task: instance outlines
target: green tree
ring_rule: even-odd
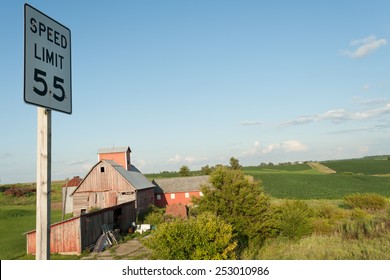
[[[233,157],[231,157],[230,160],[230,168],[236,170],[238,170],[242,168],[243,167],[239,164],[239,160]]]
[[[207,165],[201,168],[201,170],[202,174],[206,175],[210,175],[212,171],[212,170],[209,165]]]
[[[188,166],[184,165],[180,168],[179,172],[180,176],[184,177],[189,176],[190,176],[190,170]]]
[[[232,226],[226,223],[221,219],[210,213],[203,213],[197,217],[193,217],[187,220],[176,220],[163,224],[157,228],[153,235],[143,241],[145,246],[152,249],[152,259],[167,260],[220,260],[235,259],[235,252],[236,244],[233,240],[233,233]]]
[[[203,196],[194,200],[197,207],[194,207],[198,213],[206,212],[210,211],[227,222],[232,225],[235,232],[238,236],[243,245],[250,240],[255,240],[262,241],[274,231],[274,222],[270,208],[270,197],[264,193],[259,181],[250,180],[245,176],[241,170],[235,170],[225,167],[218,167],[210,176],[211,187],[203,186],[201,189]]]

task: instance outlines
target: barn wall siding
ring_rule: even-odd
[[[52,225],[50,231],[50,253],[71,254],[80,254],[84,250],[95,243],[102,233],[102,225],[107,224],[112,229],[117,226],[122,232],[127,232],[131,225],[135,220],[136,213],[135,208],[135,202],[133,201],[121,205],[86,214]],[[26,234],[27,244],[27,254],[35,254],[36,250],[36,231],[31,231]],[[116,220],[114,215],[115,211],[120,214],[121,218]]]
[[[136,205],[138,213],[139,212],[145,212],[151,204],[154,204],[155,196],[154,192],[154,188],[149,188],[151,189],[146,189],[138,191],[137,194],[137,205]]]

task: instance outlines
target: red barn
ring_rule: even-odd
[[[156,206],[160,207],[164,207],[175,204],[188,205],[192,204],[191,201],[192,197],[199,197],[203,195],[201,192],[201,185],[210,185],[209,180],[209,176],[194,176],[192,177],[180,177],[174,178],[154,179],[153,182],[155,185],[155,202]]]

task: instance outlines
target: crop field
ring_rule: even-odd
[[[348,160],[350,161],[339,162],[335,165],[325,165],[337,171],[342,170],[348,170],[348,172],[352,172],[364,167],[364,164],[368,165],[374,161],[374,165],[370,167],[365,166],[369,172],[356,172],[360,175],[332,174],[322,174],[305,164],[281,166],[251,167],[245,167],[244,172],[263,182],[264,189],[267,193],[276,198],[311,199],[341,199],[346,195],[359,192],[361,193],[374,192],[384,196],[390,197],[390,176],[378,176],[362,175],[367,173],[376,174],[384,174],[385,169],[379,164],[377,160],[368,160],[363,163],[356,160]],[[383,163],[388,161],[379,161]],[[343,169],[339,166],[345,166]]]
[[[374,192],[384,196],[390,197],[390,177],[381,177],[358,175],[353,176],[332,174],[333,175],[303,174],[250,174],[262,181],[265,192],[276,198],[310,199],[340,199],[349,194],[359,192],[361,193]]]
[[[390,174],[390,160],[365,159],[353,159],[351,160],[342,160],[332,161],[320,162],[324,165],[334,170],[338,173],[349,173],[371,175],[379,175]]]
[[[269,173],[276,174],[321,174],[321,173],[311,167],[307,164],[295,164],[293,165],[282,165],[266,166],[262,167],[256,166],[245,167],[244,166],[243,171],[251,175],[262,174],[271,174]]]

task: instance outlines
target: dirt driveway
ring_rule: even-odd
[[[81,259],[88,260],[148,260],[150,256],[150,251],[142,245],[138,239],[133,239],[123,243],[119,244],[111,247],[100,253],[92,253],[86,256]]]

